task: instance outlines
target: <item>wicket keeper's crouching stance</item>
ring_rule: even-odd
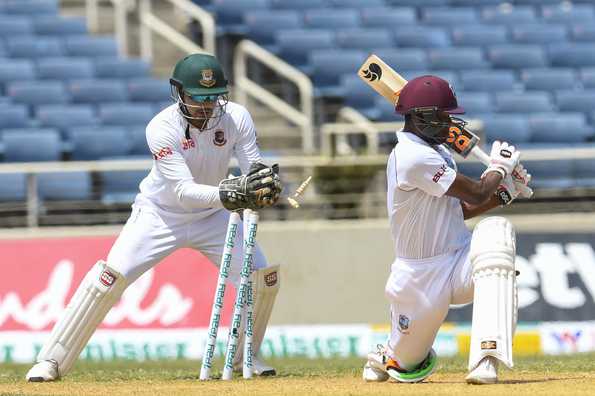
[[[272,205],[278,200],[281,189],[278,168],[263,165],[257,144],[253,121],[245,108],[227,100],[227,81],[217,60],[211,55],[195,54],[184,57],[175,66],[171,80],[172,94],[176,102],[156,115],[147,126],[146,133],[149,147],[154,157],[153,168],[140,185],[140,192],[136,197],[131,215],[105,261],[98,261],[84,278],[39,354],[36,363],[25,376],[30,381],[51,381],[67,374],[98,325],[113,305],[117,302],[127,286],[178,248],[189,247],[199,250],[214,263],[220,263],[230,210],[251,209],[256,210]],[[270,265],[257,245],[253,264],[255,269],[254,288],[255,301],[253,339],[255,352],[259,350],[279,286],[278,267]],[[237,287],[242,264],[241,243],[235,245],[229,278]],[[236,155],[244,176],[226,179],[231,155]],[[254,373],[258,375],[274,375],[276,370],[253,358]],[[234,362],[241,371],[243,348],[239,347]],[[242,238],[240,225],[238,238]]]
[[[530,176],[519,163],[520,152],[505,142],[493,142],[489,165],[478,182],[458,172],[451,153],[444,145],[450,126],[462,127],[463,121],[449,115],[463,113],[449,84],[438,77],[422,76],[407,83],[401,92],[395,111],[406,116],[404,130],[397,132],[398,142],[389,157],[387,168],[388,190],[387,203],[396,256],[385,289],[391,308],[391,333],[386,346],[379,345],[377,352],[369,354],[363,372],[363,378],[368,381],[385,381],[390,377],[400,382],[420,382],[432,374],[436,364],[436,355],[432,347],[437,333],[447,314],[450,304],[474,303],[471,341],[467,382],[480,384],[496,382],[499,361],[512,368],[512,338],[516,327],[517,309],[515,270],[515,234],[511,223],[503,217],[489,217],[479,222],[471,234],[463,221],[498,206],[511,203],[522,191],[528,196]]]

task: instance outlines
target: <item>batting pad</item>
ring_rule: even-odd
[[[474,230],[469,254],[472,266],[474,285],[474,296],[470,351],[468,370],[473,370],[485,356],[492,356],[503,362],[508,368],[513,368],[512,344],[517,318],[517,295],[516,278],[514,262],[515,258],[515,234],[512,224],[506,219],[502,217],[489,217],[478,223]]]
[[[253,292],[255,297],[253,313],[254,317],[253,326],[253,350],[255,355],[258,355],[266,330],[280,285],[280,266],[276,265],[258,270],[254,272]],[[239,347],[234,358],[234,366],[242,366],[243,351],[244,347]],[[245,321],[242,321],[242,326],[238,345],[242,346],[244,341],[244,327]]]
[[[127,282],[124,277],[112,269],[103,261],[98,261],[86,275],[57,323],[52,330],[49,340],[45,343],[37,358],[38,361],[53,359],[58,362],[58,369],[60,376],[66,375],[70,370],[94,331],[110,309],[118,300],[127,286]]]

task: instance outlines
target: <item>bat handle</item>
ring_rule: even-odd
[[[478,146],[477,145],[471,150],[471,154],[482,163],[487,166],[489,165],[490,161],[490,156],[485,152]]]

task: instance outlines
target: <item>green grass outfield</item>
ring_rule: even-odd
[[[199,361],[157,361],[140,363],[124,361],[105,363],[78,363],[70,375],[63,380],[52,383],[26,383],[23,378],[29,366],[3,364],[0,371],[0,395],[194,395],[337,395],[465,395],[469,394],[494,395],[595,395],[595,354],[581,354],[573,356],[520,358],[516,360],[515,370],[501,370],[501,384],[478,386],[465,384],[466,362],[463,358],[439,359],[438,371],[426,382],[419,384],[400,384],[392,382],[374,384],[366,383],[360,378],[363,359],[310,360],[306,359],[283,359],[272,361],[280,373],[277,377],[261,378],[248,381],[238,378],[228,382],[217,380],[202,382],[198,380]],[[221,367],[221,362],[217,362],[217,369]],[[220,373],[214,370],[218,378]]]

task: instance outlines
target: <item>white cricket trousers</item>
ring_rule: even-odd
[[[465,247],[442,255],[424,259],[410,259],[398,258],[393,262],[385,290],[386,295],[390,302],[391,316],[391,332],[387,347],[389,355],[404,369],[413,369],[426,358],[434,342],[437,333],[447,314],[451,304],[465,304],[473,302],[473,284],[469,254],[470,242]]]
[[[168,213],[152,207],[138,205],[134,205],[131,215],[109,253],[107,259],[108,265],[121,274],[131,283],[177,249],[186,247],[196,249],[206,256],[215,265],[219,267],[230,213],[224,209],[218,210],[206,217],[197,219],[191,215]],[[229,279],[236,287],[239,283],[240,274],[243,261],[242,246],[243,228],[240,222],[233,251]],[[267,267],[267,261],[257,243],[254,253],[254,270]]]

